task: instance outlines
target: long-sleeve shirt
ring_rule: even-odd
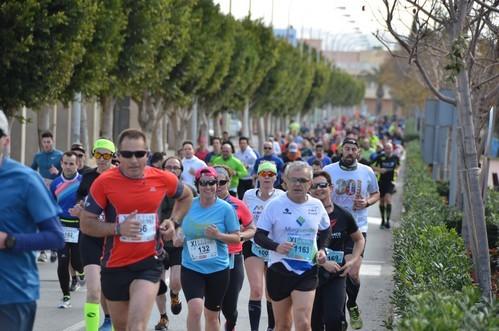
[[[232,155],[227,159],[225,159],[221,156],[215,157],[212,161],[213,166],[218,165],[225,165],[232,169],[236,174],[232,178],[230,184],[230,190],[236,190],[240,179],[246,177],[248,173],[245,166],[243,164],[239,159]]]
[[[53,165],[61,173],[61,158],[63,154],[60,150],[54,149],[49,152],[39,152],[35,154],[31,167],[33,170],[38,171],[43,178],[52,180],[56,178],[58,174],[52,175],[49,170]]]

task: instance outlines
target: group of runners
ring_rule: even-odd
[[[360,286],[359,273],[367,237],[367,208],[382,198],[382,226],[388,228],[391,208],[390,196],[394,191],[393,182],[399,162],[390,141],[385,137],[383,151],[373,149],[372,165],[360,164],[362,132],[341,130],[336,126],[336,135],[341,136],[341,142],[329,160],[327,154],[337,137],[331,133],[325,140],[323,132],[308,146],[300,130],[281,140],[270,139],[264,143],[263,156],[249,154],[247,138],[240,138],[239,162],[234,159],[232,143],[218,139],[219,151],[213,150],[206,163],[193,155],[197,152],[191,142],[184,142],[183,157],[151,159],[145,134],[135,129],[123,130],[115,144],[109,139],[97,139],[91,151],[98,167],[78,173],[78,155],[73,151],[62,153],[59,174],[52,179],[47,207],[52,209],[46,217],[32,216],[35,221],[58,218],[57,224],[50,230],[64,238],[64,248],[59,244],[18,247],[24,231],[9,228],[4,222],[15,222],[15,214],[0,222],[0,261],[21,251],[31,260],[30,249],[58,248],[58,275],[63,295],[59,308],[70,308],[70,269],[86,280],[87,294],[84,310],[86,330],[139,330],[146,330],[155,302],[160,314],[155,330],[167,330],[169,323],[166,306],[166,295],[169,286],[171,312],[178,315],[182,309],[181,290],[186,300],[187,315],[186,330],[201,330],[203,315],[205,330],[220,330],[222,317],[224,330],[234,330],[237,324],[239,294],[246,277],[250,288],[248,310],[251,330],[259,330],[263,298],[265,294],[269,330],[310,330],[347,330],[347,309],[351,328],[360,329],[363,323],[357,303]],[[291,155],[309,146],[315,150],[308,159]],[[276,152],[277,147],[290,155],[284,163]],[[3,132],[4,145],[8,145],[8,132],[6,128]],[[100,307],[105,312],[104,323],[100,326]],[[0,324],[3,320],[3,302],[0,298]],[[170,270],[169,283],[164,282],[166,269]],[[6,170],[0,162],[0,179]],[[12,162],[3,152],[7,166]],[[36,293],[28,302],[36,302]],[[26,312],[18,308],[19,317]]]

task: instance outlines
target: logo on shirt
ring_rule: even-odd
[[[330,222],[330,226],[332,229],[335,228],[337,221],[337,219],[331,219]]]
[[[155,188],[154,186],[150,188],[150,192],[156,192],[156,190],[157,192],[156,187]]]
[[[254,207],[253,212],[263,211],[264,206],[260,205],[258,205]]]
[[[309,215],[318,215],[319,211],[320,210],[316,207],[312,207],[314,208],[309,208],[307,212],[308,212]]]
[[[297,218],[296,221],[300,226],[302,226],[306,220],[301,216]]]
[[[290,210],[287,208],[285,208],[283,212],[283,214],[291,215],[292,214]]]

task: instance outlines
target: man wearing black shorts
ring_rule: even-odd
[[[105,237],[101,276],[102,290],[107,301],[115,331],[128,330],[146,330],[151,311],[158,292],[160,279],[163,268],[163,240],[171,240],[175,232],[174,227],[179,224],[190,207],[192,200],[192,194],[173,174],[147,166],[147,143],[145,134],[138,129],[126,129],[119,135],[117,153],[120,163],[119,167],[108,170],[94,181],[85,202],[85,208],[81,215],[81,228],[84,233],[92,236]],[[177,199],[170,219],[161,221],[158,216],[158,210],[165,195]],[[99,221],[99,215],[104,212],[104,222]]]
[[[390,228],[390,219],[392,207],[391,198],[395,188],[394,181],[397,169],[400,163],[400,161],[397,155],[393,154],[393,145],[387,142],[384,146],[384,152],[378,156],[374,162],[374,169],[379,175],[378,183],[380,192],[380,201],[379,206],[382,220],[380,228],[384,227],[388,229]]]

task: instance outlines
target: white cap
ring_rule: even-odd
[[[3,132],[4,133],[8,135],[9,133],[9,124],[7,118],[3,112],[3,111],[0,110],[0,128]]]

